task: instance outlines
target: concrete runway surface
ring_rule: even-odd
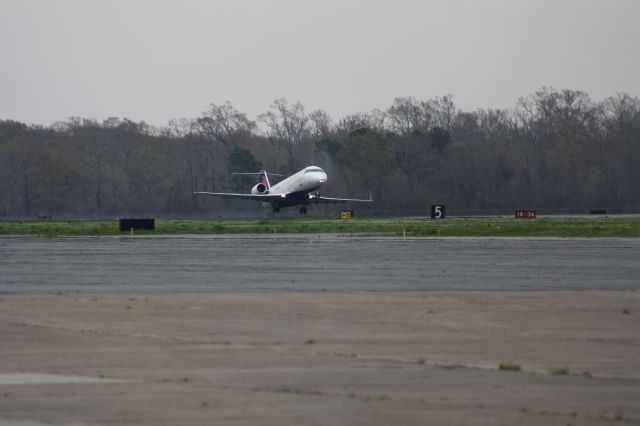
[[[352,238],[329,235],[303,235],[298,236],[129,237],[39,238],[0,238],[0,293],[45,292],[237,292],[270,291],[388,291],[433,290],[537,290],[640,289],[640,239],[443,238],[439,239]]]

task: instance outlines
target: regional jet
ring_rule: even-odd
[[[327,175],[320,167],[309,166],[272,186],[269,180],[269,175],[276,176],[282,176],[264,171],[253,173],[233,173],[241,175],[260,175],[260,182],[253,186],[249,194],[240,193],[194,192],[194,194],[198,194],[258,201],[262,201],[264,206],[271,206],[274,213],[278,213],[281,208],[301,205],[299,214],[307,214],[307,207],[312,204],[327,203],[362,202],[373,202],[371,194],[368,199],[335,198],[322,196],[318,191],[327,181]]]

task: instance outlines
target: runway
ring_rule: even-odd
[[[412,239],[345,237],[332,235],[244,236],[26,238],[16,237],[0,238],[0,293],[114,292],[175,292],[344,291],[505,290],[619,290],[640,289],[640,239],[478,238],[420,238]]]
[[[518,425],[604,425],[623,420],[626,424],[640,424],[640,337],[637,317],[640,310],[640,241],[633,239],[444,238],[429,239],[367,238],[331,235],[268,236],[162,237],[0,238],[0,426],[93,424],[98,425],[300,424],[367,425],[407,424]],[[500,370],[505,361],[520,368],[519,372]]]

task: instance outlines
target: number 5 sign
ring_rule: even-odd
[[[445,206],[443,205],[432,205],[431,208],[431,218],[434,219],[441,219],[445,218]]]

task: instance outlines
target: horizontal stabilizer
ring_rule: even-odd
[[[267,174],[273,176],[283,176],[285,175],[274,173],[269,172],[263,171],[265,172],[233,172],[232,175],[262,175],[266,173]]]

